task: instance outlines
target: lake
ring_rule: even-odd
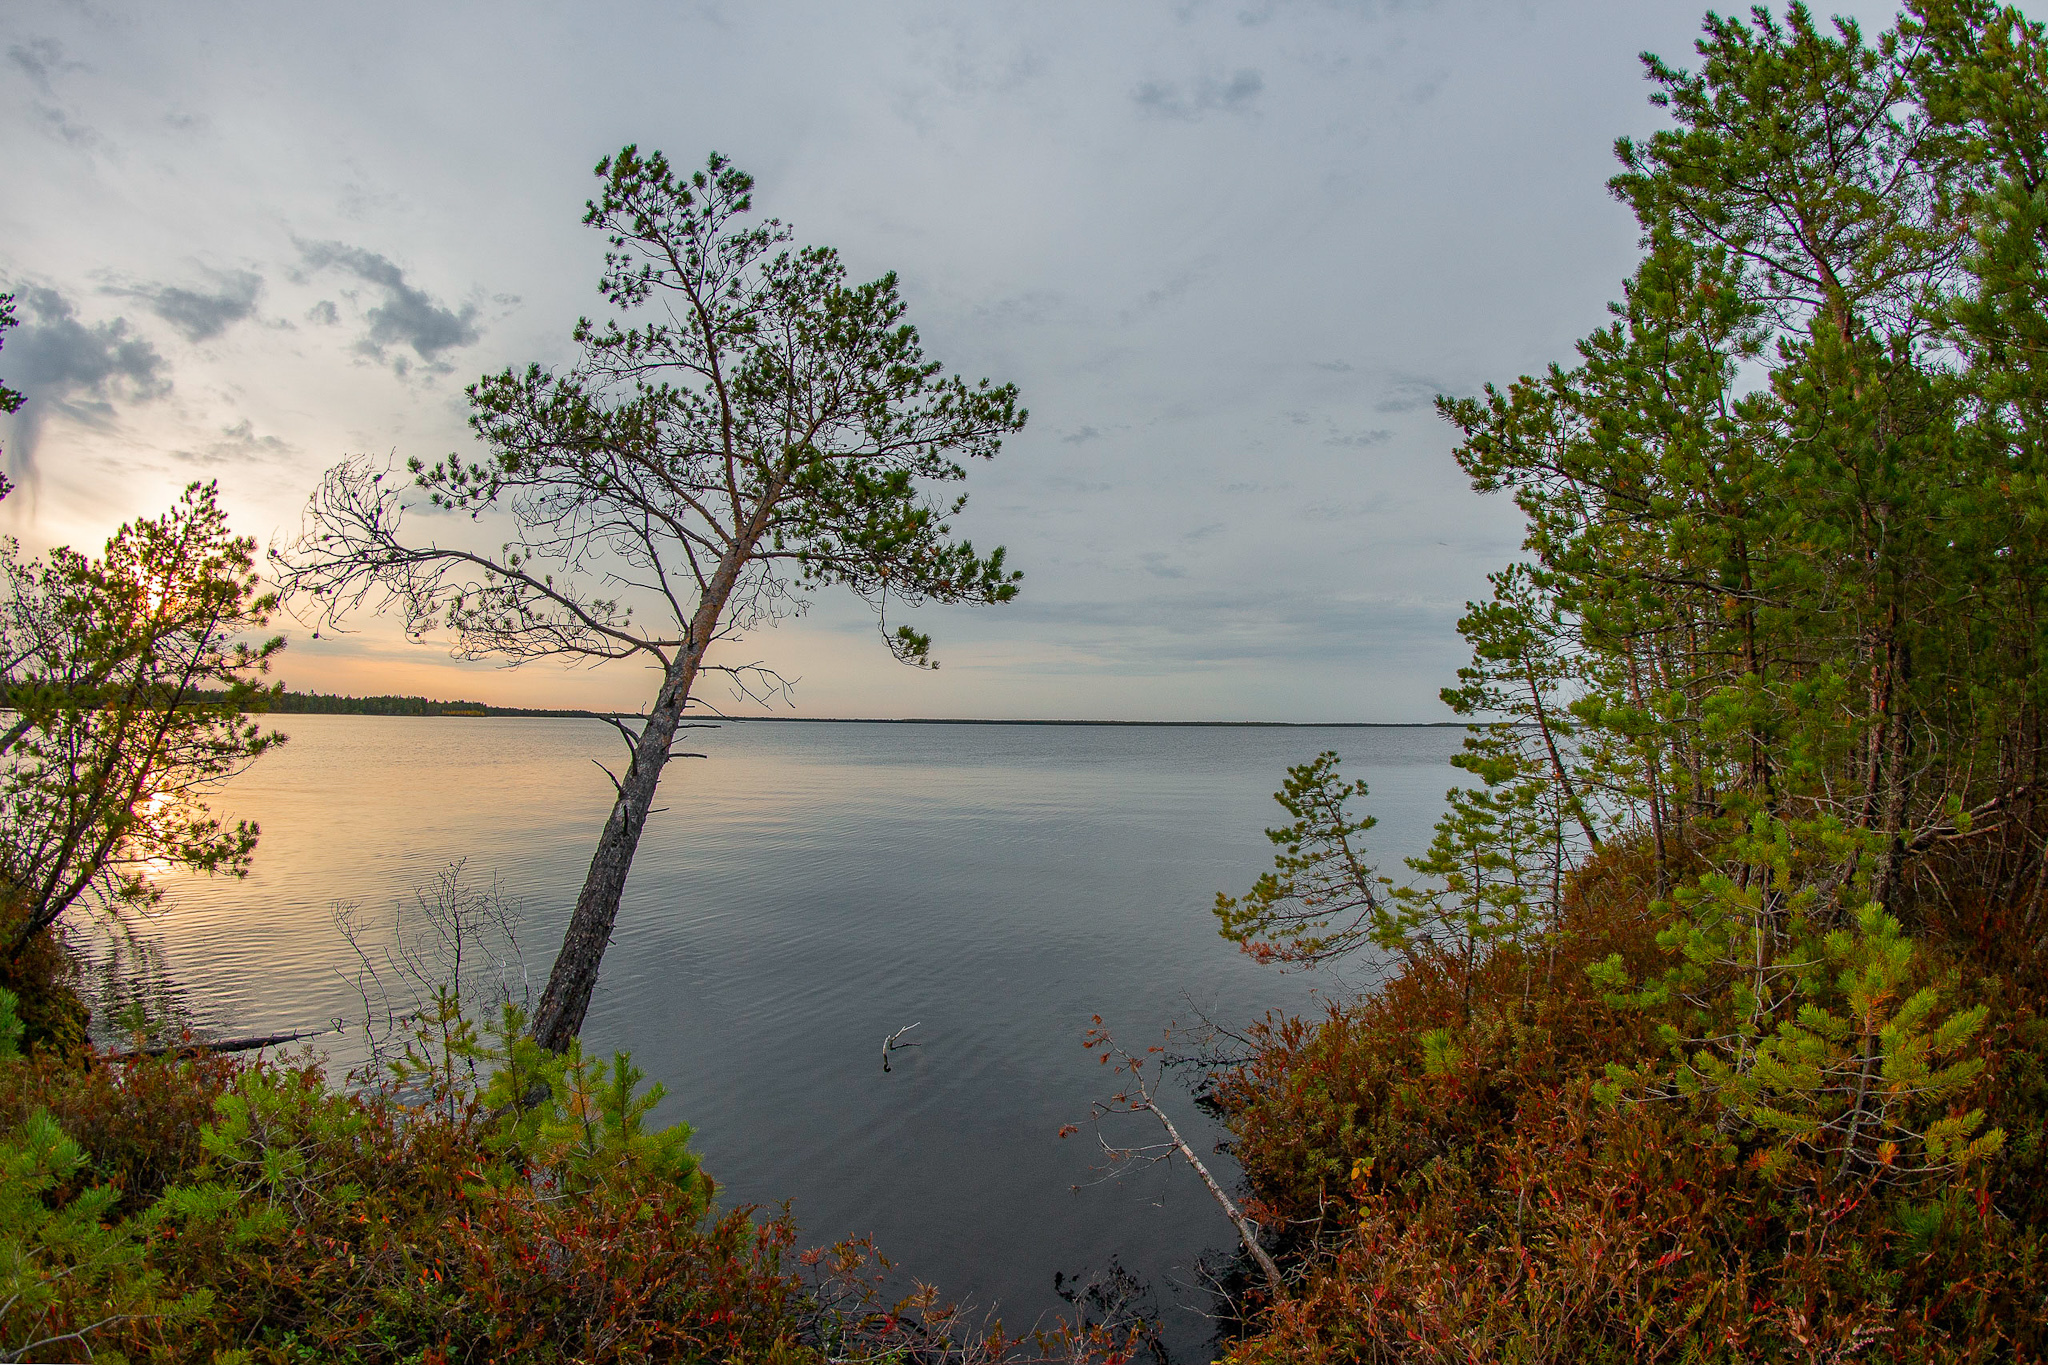
[[[1258,967],[1217,936],[1209,907],[1217,891],[1242,892],[1271,861],[1262,829],[1283,817],[1271,798],[1288,766],[1333,748],[1371,785],[1382,869],[1426,845],[1463,732],[1448,728],[1285,728],[730,722],[686,737],[706,757],[672,763],[635,865],[583,1038],[593,1052],[624,1048],[668,1093],[656,1118],[687,1121],[725,1204],[791,1200],[808,1245],[869,1233],[904,1272],[1023,1326],[1061,1309],[1053,1276],[1101,1274],[1115,1261],[1153,1288],[1176,1359],[1205,1359],[1212,1334],[1197,1258],[1227,1259],[1235,1233],[1193,1176],[1176,1162],[1100,1184],[1101,1153],[1089,1133],[1057,1139],[1107,1088],[1080,1038],[1097,1013],[1134,1052],[1201,1014],[1232,1026],[1350,992],[1356,981]],[[169,876],[166,908],[137,927],[200,1025],[216,1035],[315,1029],[362,1016],[354,953],[333,920],[337,904],[353,904],[371,939],[394,907],[456,858],[515,902],[525,965],[537,996],[610,801],[610,785],[593,761],[615,762],[624,747],[608,725],[583,719],[279,716],[290,741],[220,792],[215,810],[261,821],[256,870],[245,882]],[[1184,1132],[1203,1151],[1223,1134],[1193,1108],[1184,1082],[1163,1092]],[[363,1055],[360,1027],[320,1039],[337,1072]],[[1157,1123],[1143,1115],[1106,1130],[1113,1140],[1156,1141]],[[912,1041],[881,1068],[883,1038],[913,1022]],[[1211,1165],[1228,1186],[1238,1173],[1222,1154]]]

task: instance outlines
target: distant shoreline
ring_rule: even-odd
[[[286,692],[264,712],[273,716],[319,714],[431,717],[589,719],[644,719],[644,713],[563,708],[528,708],[495,706],[473,701],[442,701],[418,697],[389,695],[365,697]],[[901,725],[1037,726],[1161,728],[1373,728],[1377,729],[1468,728],[1468,722],[1300,722],[1209,720],[1098,720],[1094,719],[900,718],[781,716],[726,716],[692,711],[687,720],[695,722]]]
[[[1206,728],[1468,728],[1468,722],[1297,722],[1206,720],[1179,720],[1157,721],[1129,720],[954,718],[858,718],[777,716],[712,717],[711,719],[735,722],[936,725],[1066,726],[1079,727]]]
[[[1179,721],[964,718],[899,718],[718,716],[692,712],[686,723],[714,725],[764,723],[947,726],[998,726],[1142,728],[1371,729],[1468,729],[1468,722],[1278,722],[1209,720]],[[556,719],[645,720],[645,713],[492,707],[455,709],[427,712],[362,712],[273,710],[262,714],[273,716],[340,715],[361,718]]]

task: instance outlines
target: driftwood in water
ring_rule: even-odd
[[[128,1051],[101,1053],[101,1060],[119,1062],[141,1058],[171,1056],[188,1057],[206,1053],[221,1053],[251,1051],[323,1035],[334,1030],[322,1029],[227,1039],[211,1042],[195,1040],[133,1049]]]
[[[895,1049],[919,1046],[919,1042],[899,1042],[903,1034],[921,1025],[921,1021],[912,1024],[899,1029],[885,1038],[882,1047],[882,1069],[886,1074],[892,1070],[889,1055]]]

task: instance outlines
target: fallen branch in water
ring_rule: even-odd
[[[882,1048],[882,1070],[886,1073],[891,1071],[889,1055],[894,1049],[920,1046],[920,1042],[899,1042],[903,1034],[921,1025],[921,1021],[912,1024],[899,1029],[885,1038]]]
[[[1107,1100],[1094,1102],[1089,1120],[1096,1121],[1104,1115],[1150,1112],[1163,1126],[1169,1142],[1151,1147],[1123,1148],[1110,1146],[1098,1130],[1097,1139],[1113,1164],[1141,1157],[1151,1161],[1171,1159],[1167,1153],[1157,1151],[1159,1146],[1170,1148],[1188,1163],[1235,1226],[1246,1251],[1261,1268],[1275,1302],[1288,1298],[1279,1267],[1259,1241],[1259,1227],[1235,1204],[1156,1101],[1142,1069],[1143,1062],[1117,1045],[1097,1014],[1083,1041],[1086,1049],[1102,1048],[1098,1060],[1105,1065],[1115,1061],[1116,1071],[1130,1075],[1131,1086]],[[1060,1130],[1062,1139],[1079,1130],[1071,1123]],[[1164,1050],[1156,1047],[1149,1050],[1156,1054]]]
[[[116,1062],[166,1056],[188,1057],[206,1053],[221,1053],[251,1051],[323,1035],[336,1030],[325,1029],[235,1038],[209,1042],[189,1039],[183,1042],[138,1048],[122,1052],[101,1053],[101,1060]]]

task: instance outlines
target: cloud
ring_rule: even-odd
[[[73,303],[54,288],[26,285],[15,290],[24,316],[20,327],[8,340],[7,349],[12,356],[10,385],[22,391],[27,399],[16,419],[9,460],[17,472],[33,476],[35,451],[45,424],[58,413],[94,427],[111,427],[121,403],[136,404],[154,401],[171,391],[166,362],[149,340],[132,334],[125,318],[92,324],[82,322]]]
[[[1322,502],[1308,505],[1300,510],[1298,517],[1302,522],[1325,523],[1349,521],[1370,515],[1374,509],[1372,504],[1364,502]]]
[[[1253,112],[1253,104],[1264,89],[1263,76],[1255,69],[1241,68],[1227,78],[1206,75],[1195,80],[1187,89],[1177,82],[1146,81],[1138,86],[1131,96],[1142,112],[1153,116],[1193,122],[1211,113],[1246,114]]]
[[[1102,433],[1092,425],[1085,425],[1072,432],[1063,435],[1058,438],[1062,443],[1074,445],[1082,444],[1102,438]]]
[[[387,347],[405,346],[436,372],[449,368],[440,358],[444,352],[473,344],[480,339],[475,303],[465,303],[458,312],[440,303],[427,292],[408,283],[401,268],[380,254],[334,241],[298,243],[304,263],[312,270],[338,269],[381,291],[382,302],[365,313],[366,329],[355,348],[364,355],[383,362]],[[403,375],[408,367],[404,357],[397,357],[393,368]],[[317,304],[314,311],[324,322],[326,315]]]
[[[191,342],[207,341],[223,333],[229,326],[253,315],[264,283],[258,274],[248,271],[219,272],[208,270],[217,285],[211,293],[173,286],[157,285],[108,291],[146,300],[153,311]]]
[[[1332,431],[1322,443],[1329,446],[1352,448],[1364,448],[1379,444],[1389,439],[1393,433],[1388,429],[1375,429],[1366,431],[1348,432]]]
[[[1410,87],[1402,96],[1403,102],[1415,106],[1425,105],[1434,99],[1444,86],[1450,75],[1448,69],[1440,69],[1425,77]]]
[[[46,96],[54,95],[52,78],[55,73],[85,69],[84,64],[64,57],[61,44],[52,39],[42,38],[11,46],[7,54],[9,63],[26,74],[37,89]]]
[[[1233,664],[1321,663],[1335,657],[1356,665],[1410,653],[1442,657],[1447,672],[1460,661],[1458,637],[1442,625],[1443,612],[1455,609],[1455,600],[1337,589],[1319,583],[1223,588],[1198,580],[1155,574],[1167,581],[1125,592],[1064,599],[1019,599],[1015,613],[1043,637],[1054,634],[1097,655],[1103,665],[1125,671],[1218,667]]]
[[[222,428],[220,438],[195,450],[180,450],[173,452],[176,457],[187,462],[205,465],[239,463],[295,453],[298,447],[275,436],[257,436],[250,421],[246,418],[235,424]]]
[[[339,325],[340,319],[338,309],[332,300],[322,299],[310,308],[305,315],[307,321],[318,325],[331,326]]]
[[[1388,395],[1375,405],[1375,411],[1388,414],[1410,411],[1430,405],[1438,393],[1446,391],[1447,386],[1430,379],[1411,376],[1400,376],[1395,378]]]
[[[43,98],[32,101],[31,107],[48,131],[74,147],[91,147],[100,141],[98,134],[90,127],[76,120],[63,108],[52,102],[56,97],[53,77],[60,73],[85,70],[85,64],[64,57],[62,45],[53,39],[41,38],[10,46],[7,52],[8,64],[25,74]]]
[[[96,130],[73,119],[63,109],[38,101],[33,107],[47,129],[54,135],[69,145],[80,148],[89,148],[99,145],[101,140]]]
[[[1186,576],[1185,568],[1171,561],[1165,554],[1158,552],[1146,552],[1139,555],[1139,561],[1147,573],[1155,577],[1165,579],[1180,579]]]
[[[990,302],[975,305],[972,310],[973,315],[988,325],[1002,327],[1043,325],[1056,320],[1065,308],[1065,297],[1058,290],[1040,288],[1028,290]]]
[[[1192,264],[1178,269],[1159,285],[1145,292],[1119,314],[1120,324],[1128,325],[1169,306],[1187,296],[1209,273],[1211,258],[1205,257]]]

